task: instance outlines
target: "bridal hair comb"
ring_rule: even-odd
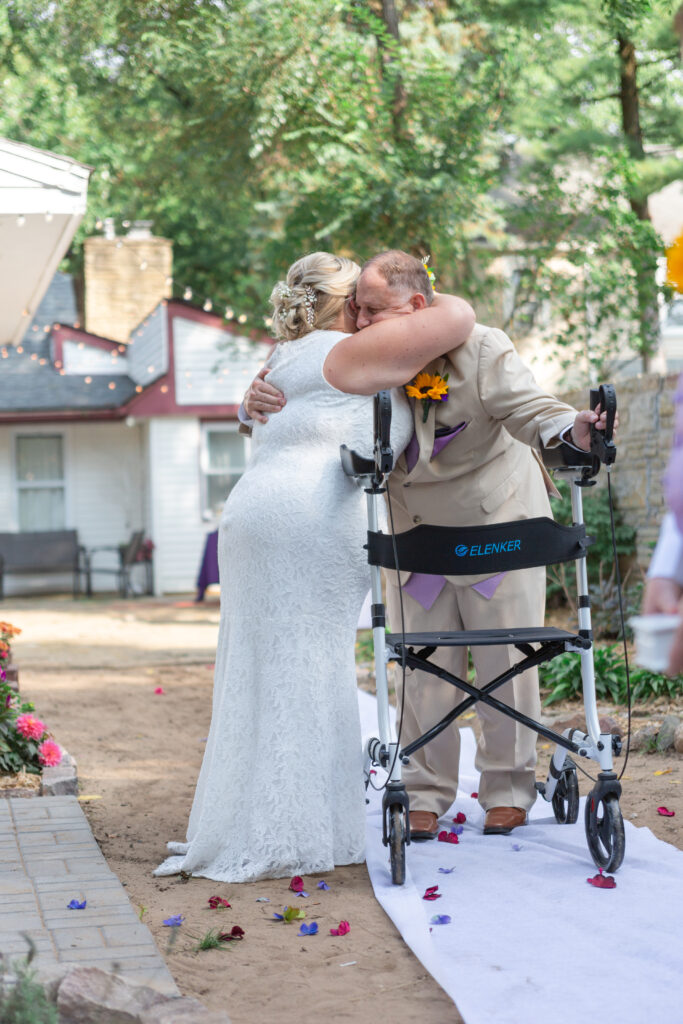
[[[315,318],[315,309],[317,298],[317,292],[308,284],[304,286],[305,296],[304,305],[306,312],[306,318],[308,326],[312,328]]]
[[[435,284],[436,280],[434,272],[429,267],[430,254],[423,256],[421,261],[424,267],[429,279],[431,285],[433,290],[435,290]]]

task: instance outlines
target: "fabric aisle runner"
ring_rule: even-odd
[[[584,798],[576,825],[557,825],[550,805],[539,798],[531,813],[529,824],[507,836],[482,836],[484,812],[471,794],[479,785],[474,765],[475,741],[471,728],[462,730],[460,786],[456,802],[440,824],[448,831],[458,810],[468,817],[457,846],[436,841],[411,844],[407,849],[407,875],[404,887],[391,885],[388,854],[381,841],[381,793],[369,792],[367,831],[367,864],[376,897],[411,949],[456,1004],[466,1024],[560,1024],[594,1018],[602,1024],[641,1024],[649,1019],[669,1024],[682,1020],[680,911],[683,904],[683,853],[654,837],[650,830],[625,823],[626,851],[623,865],[616,874],[617,889],[595,889],[585,881],[597,873],[587,846],[583,821]],[[377,735],[376,698],[358,691],[363,736]],[[434,902],[421,899],[426,889],[437,884],[442,897]],[[433,926],[429,920],[436,914],[451,916],[451,924]]]

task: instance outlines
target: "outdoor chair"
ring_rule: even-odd
[[[131,596],[135,593],[131,581],[131,573],[134,566],[140,562],[145,562],[146,571],[146,592],[151,593],[151,575],[149,571],[151,556],[140,557],[144,550],[144,529],[132,533],[126,544],[98,546],[88,549],[86,553],[87,561],[87,595],[92,597],[92,577],[93,573],[117,576],[119,595],[124,598]],[[118,560],[118,566],[94,566],[93,557],[103,552],[116,553]]]

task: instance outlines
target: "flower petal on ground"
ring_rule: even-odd
[[[159,686],[154,689],[154,694],[157,695],[163,695],[165,694],[165,690],[160,686]]]
[[[464,826],[460,824],[451,826],[450,831],[451,834],[458,836],[462,834],[464,830]]]
[[[79,901],[76,899],[72,899],[67,905],[67,909],[73,909],[78,910],[85,909],[87,904],[87,900]]]
[[[298,933],[300,936],[313,935],[317,934],[318,930],[318,924],[314,921],[307,925],[304,921],[301,925]]]
[[[478,798],[478,792],[472,792],[471,795],[472,798]]]
[[[462,812],[458,812],[454,818],[453,817],[453,822],[457,824],[462,824],[466,823],[466,815]]]
[[[337,936],[342,936],[346,934],[350,931],[350,925],[348,921],[341,920],[339,924],[338,928],[330,929],[330,934]]]
[[[457,835],[444,830],[438,833],[438,841],[453,844],[458,844],[459,840]]]
[[[323,890],[327,891],[331,888],[330,887],[324,880],[320,880],[317,884],[317,888]]]
[[[448,874],[452,873],[455,869],[454,867],[447,868],[439,867],[438,869],[439,873]]]
[[[443,914],[445,915],[435,915],[430,919],[430,923],[438,925],[445,925],[451,923],[451,916]]]
[[[657,813],[662,816],[671,817],[675,816],[675,811],[669,810],[665,806],[661,806],[657,808]]]
[[[289,886],[290,890],[296,893],[303,891],[304,886],[303,880],[301,876],[294,876],[291,880]]]
[[[221,942],[226,942],[244,939],[245,932],[240,926],[236,925],[232,927],[230,932],[219,933],[218,937]]]
[[[438,884],[427,888],[422,898],[425,900],[432,901],[441,898],[442,894],[438,893]]]
[[[232,906],[228,901],[223,898],[219,896],[213,896],[208,899],[208,904],[211,909],[216,909],[220,907],[229,908]]]
[[[591,885],[598,888],[611,889],[616,888],[617,883],[613,876],[605,875],[602,873],[602,869],[600,869],[598,874],[586,880]]]
[[[163,921],[163,926],[174,927],[178,927],[182,924],[185,919],[182,915],[178,914],[171,916]]]

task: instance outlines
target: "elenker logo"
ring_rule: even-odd
[[[521,539],[508,540],[510,541],[493,542],[483,545],[478,544],[468,545],[457,545],[454,550],[457,557],[462,557],[467,555],[474,557],[503,552],[512,552],[517,550],[521,550]]]

